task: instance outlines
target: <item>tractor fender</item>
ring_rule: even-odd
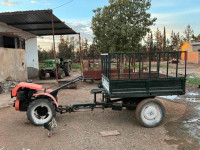
[[[52,94],[46,93],[39,93],[32,95],[36,97],[42,96],[46,96],[52,99],[58,108],[59,103],[58,105],[58,103],[54,96],[50,95]]]
[[[42,90],[42,86],[37,84],[29,83],[22,82],[18,84],[11,92],[11,97],[16,97],[17,95],[17,91],[21,88],[27,88],[37,90]]]

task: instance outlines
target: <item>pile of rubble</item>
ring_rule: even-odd
[[[10,76],[7,78],[2,82],[0,82],[0,94],[4,93],[9,92],[20,82],[18,81],[17,81],[12,77]]]

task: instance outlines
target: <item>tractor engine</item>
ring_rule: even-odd
[[[38,93],[36,92],[42,90],[42,86],[41,85],[37,85],[37,84],[21,82],[21,83],[18,84],[11,92],[11,98],[16,97],[16,101],[15,99],[14,103],[13,107],[14,106],[16,110],[23,111],[27,111],[27,109],[29,105],[34,99],[33,94],[34,94]]]
[[[33,94],[37,93],[37,91],[32,89],[30,89],[24,88],[26,89],[22,89],[17,92],[16,101],[15,99],[14,105],[15,109],[21,111],[27,111],[27,110],[29,103],[30,103],[34,100],[32,99],[31,99],[33,95]]]

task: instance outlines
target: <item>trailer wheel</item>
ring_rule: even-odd
[[[49,73],[50,75],[50,77],[55,77],[55,73],[53,72]]]
[[[58,68],[58,77],[59,79],[63,79],[65,75],[65,73],[62,68]]]
[[[165,115],[165,109],[162,103],[157,100],[153,99],[147,99],[142,101],[138,104],[138,105],[136,109],[136,118],[139,123],[143,126],[149,128],[158,126],[162,122]]]
[[[51,120],[56,115],[55,108],[50,100],[46,99],[38,99],[34,101],[29,104],[27,111],[27,117],[30,122],[35,125],[39,126],[43,125]]]

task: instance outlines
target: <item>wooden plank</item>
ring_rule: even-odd
[[[116,130],[112,130],[114,131],[101,131],[100,133],[102,137],[112,136],[116,136],[121,134]]]

